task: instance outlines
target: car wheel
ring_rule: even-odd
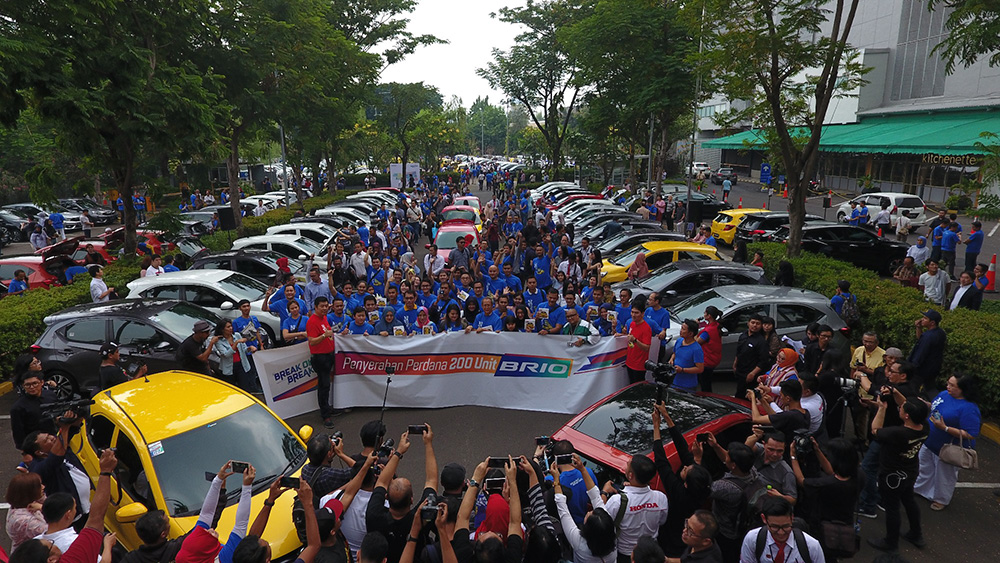
[[[838,212],[837,218],[838,222],[846,222],[846,214],[842,212]]]
[[[0,229],[0,247],[8,246],[15,239],[8,228]]]
[[[69,400],[77,390],[77,386],[74,378],[66,372],[60,371],[54,371],[46,374],[48,380],[54,381],[56,384],[55,392],[60,400]]]
[[[275,335],[272,329],[268,325],[261,323],[261,327],[263,331],[267,334],[267,337],[273,348],[278,345],[279,339]]]

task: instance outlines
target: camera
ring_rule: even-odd
[[[64,418],[63,416],[67,411],[71,411],[78,417],[76,420],[83,419],[89,417],[90,411],[89,406],[94,404],[94,401],[90,399],[76,399],[42,404],[39,406],[41,411],[41,418],[44,420],[53,419],[59,424],[69,424],[75,420],[71,418]]]
[[[799,429],[794,432],[793,442],[797,455],[802,456],[812,454],[814,450],[814,446],[811,439],[813,437],[807,429]]]
[[[855,379],[843,377],[837,377],[833,379],[835,382],[843,391],[848,392],[856,390],[858,388],[859,382]]]
[[[419,424],[417,425],[408,425],[408,433],[412,435],[419,434],[424,434],[427,430],[427,426],[424,424]]]
[[[379,458],[388,458],[392,454],[395,444],[394,440],[391,438],[387,438],[380,447],[377,452]]]
[[[342,441],[343,435],[342,431],[339,430],[334,432],[331,436],[331,442],[336,445],[340,445]]]
[[[385,371],[387,375],[391,376],[395,374],[395,367],[391,365],[387,365],[385,368]]]
[[[536,437],[535,438],[535,442],[536,446],[545,446],[549,444],[550,442],[550,437],[548,436],[538,436]]]
[[[231,469],[234,473],[238,474],[242,474],[248,469],[249,465],[247,462],[233,461],[231,465]]]
[[[762,393],[759,388],[753,388],[752,391],[757,400],[759,401],[763,400],[762,395]]]
[[[676,374],[676,372],[672,365],[666,364],[661,364],[651,361],[646,361],[644,365],[645,369],[652,372],[655,381],[669,385],[671,385]]]
[[[279,477],[279,486],[282,487],[297,489],[300,487],[300,478],[296,477],[284,476]]]
[[[438,504],[440,501],[435,493],[429,493],[426,498],[427,504],[420,509],[420,519],[425,522],[430,522],[436,519],[439,509]]]

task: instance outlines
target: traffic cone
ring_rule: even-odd
[[[742,208],[742,197],[740,197],[739,202],[738,208]]]
[[[763,202],[761,207],[763,208],[761,209],[766,209],[766,204],[767,206],[766,200],[765,202]]]
[[[995,277],[996,279],[996,261],[997,257],[995,253],[992,257],[986,276],[988,281],[985,291],[996,292]]]
[[[787,199],[788,195],[788,193],[787,186],[785,186],[783,190],[782,198]]]

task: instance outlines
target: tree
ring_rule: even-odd
[[[983,56],[989,55],[989,66],[1000,66],[1000,4],[992,1],[980,0],[929,0],[928,9],[932,11],[938,9],[947,10],[947,18],[945,26],[950,34],[933,49],[945,57],[947,72],[951,73],[958,62],[969,67]]]
[[[398,17],[414,10],[417,0],[329,0],[330,8],[327,12],[328,21],[363,51],[369,54],[378,48],[382,48],[380,55],[385,66],[397,63],[421,45],[448,43],[431,34],[415,35],[405,29],[410,20]]]
[[[111,172],[121,198],[131,200],[137,167],[151,156],[174,152],[184,154],[202,150],[213,138],[215,112],[225,104],[213,95],[215,76],[200,72],[190,61],[197,44],[195,39],[206,24],[201,17],[211,9],[203,0],[180,0],[170,3],[116,0],[52,0],[44,2],[7,2],[0,12],[0,121],[11,127],[25,108],[32,107],[43,118],[50,119],[60,132],[59,143],[68,153],[92,160],[94,166]],[[136,251],[136,219],[133,207],[125,204],[125,252]]]
[[[426,86],[421,82],[408,84],[392,83],[378,85],[375,93],[376,101],[372,111],[373,117],[399,145],[399,157],[404,166],[408,162],[412,145],[415,126],[415,119],[422,109],[440,109],[442,105],[442,97],[436,88]]]
[[[486,98],[478,97],[469,110],[468,124],[469,122],[468,137],[471,146],[479,148],[482,154],[498,154],[502,151],[505,140],[506,117],[503,108],[491,105],[487,96]]]
[[[579,15],[576,8],[566,0],[528,0],[524,7],[515,8],[505,7],[500,10],[499,20],[528,28],[515,37],[516,44],[507,52],[493,49],[493,61],[476,71],[494,88],[503,91],[507,97],[518,102],[526,108],[533,123],[544,139],[553,180],[558,180],[563,154],[563,144],[571,115],[577,104],[581,86],[574,80],[576,68],[557,35],[557,29],[573,22]]]
[[[790,227],[787,251],[791,258],[800,254],[808,185],[816,169],[821,131],[831,100],[862,85],[865,71],[847,41],[860,0],[836,0],[831,11],[824,0],[707,0],[705,24],[708,66],[701,71],[712,87],[734,99],[747,101],[746,109],[731,111],[723,123],[742,121],[763,125],[762,144],[778,155],[788,178]]]

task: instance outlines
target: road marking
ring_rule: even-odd
[[[956,484],[956,488],[977,489],[985,489],[1000,488],[1000,483],[991,483],[969,482],[961,482]]]
[[[0,510],[8,510],[10,509],[10,505],[7,503],[0,503]]]
[[[999,223],[993,227],[988,236],[992,237],[999,227],[1000,227],[1000,223]]]
[[[0,420],[8,420],[10,419],[10,415],[0,415]]]

